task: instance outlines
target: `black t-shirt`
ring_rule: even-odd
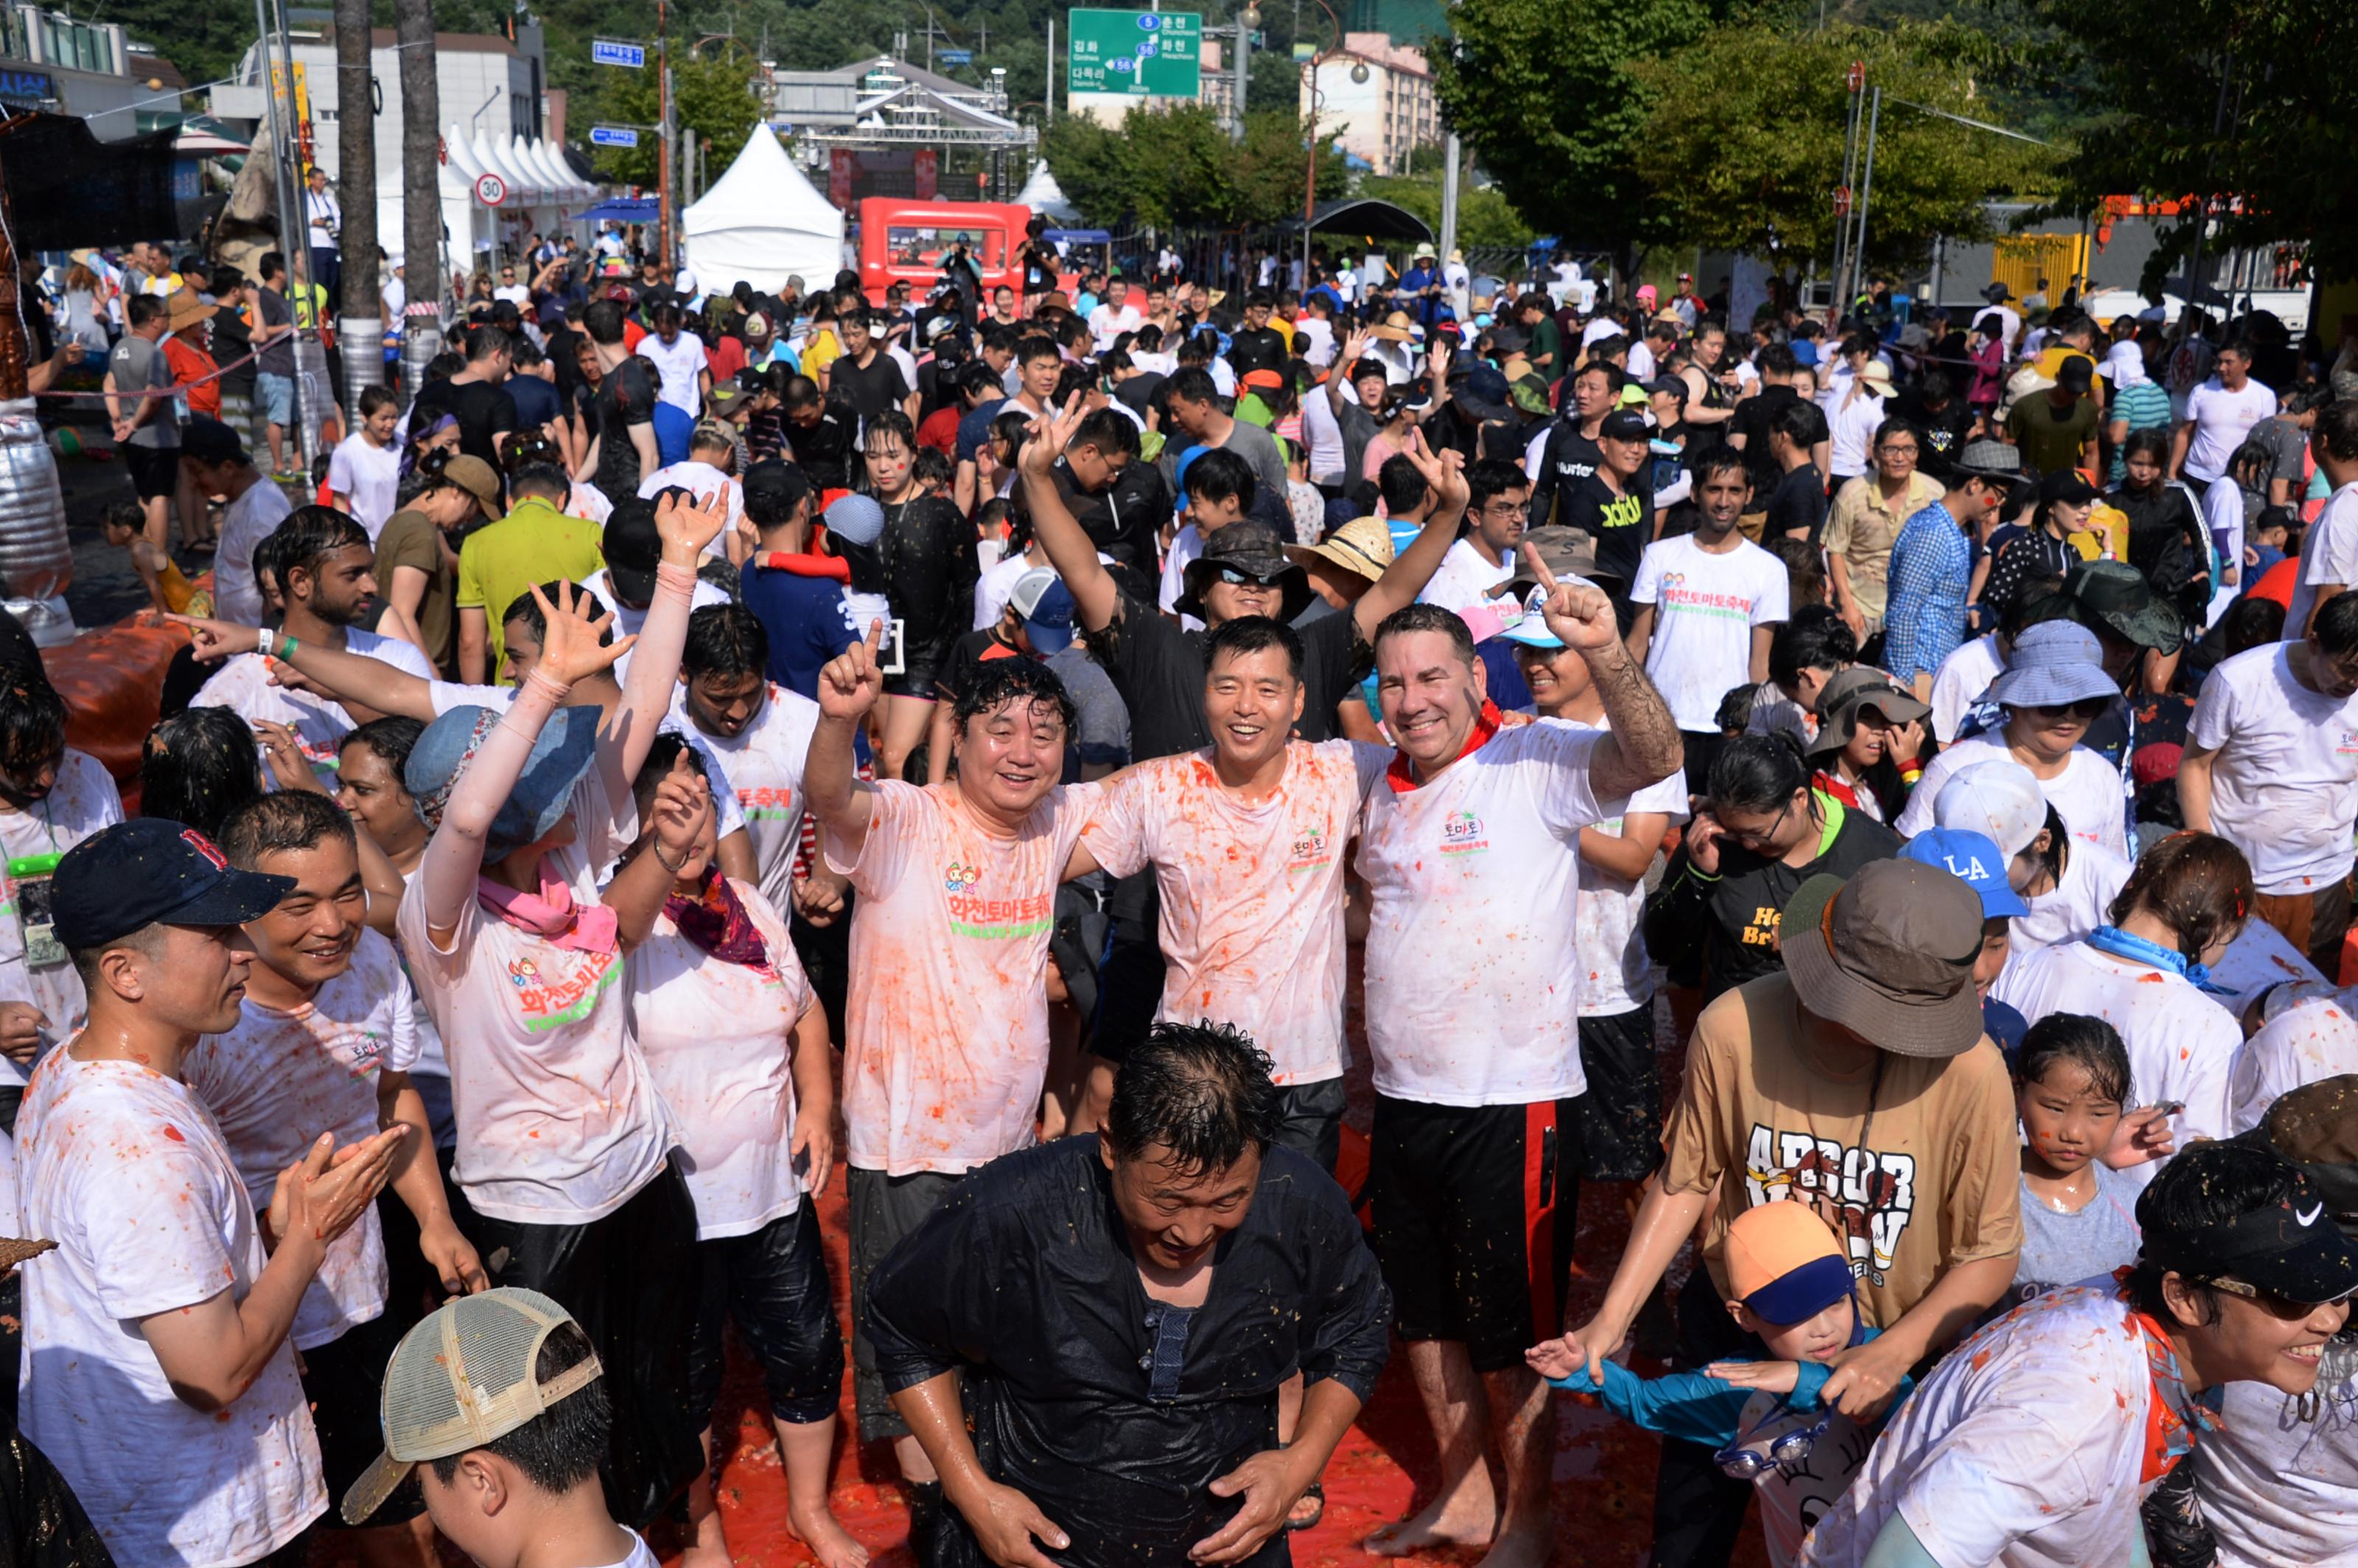
[[[1184,631],[1149,604],[1123,593],[1119,619],[1098,638],[1099,662],[1107,667],[1131,716],[1133,761],[1142,761],[1196,750],[1212,744],[1203,708],[1206,633]],[[1304,711],[1294,730],[1301,739],[1315,741],[1336,738],[1336,706],[1356,688],[1366,655],[1353,615],[1325,616],[1295,627],[1303,646]]]
[[[1154,394],[1166,378],[1159,372],[1143,372],[1118,384],[1110,395],[1143,419],[1148,414]]]
[[[1779,474],[1769,450],[1769,424],[1778,413],[1800,399],[1791,385],[1766,385],[1758,394],[1739,403],[1725,427],[1729,439],[1740,435],[1744,438],[1743,455],[1753,481],[1756,501],[1767,497],[1775,486]]]
[[[1563,419],[1553,427],[1544,446],[1530,503],[1530,526],[1536,527],[1550,524],[1552,508],[1561,505],[1563,523],[1572,522],[1571,501],[1579,487],[1594,474],[1602,456],[1597,442],[1582,433],[1577,417]]]
[[[639,452],[630,434],[630,427],[651,425],[656,398],[653,365],[633,355],[605,374],[591,403],[600,434],[600,457],[593,481],[600,492],[617,501],[636,497],[643,474]]]
[[[864,420],[871,420],[901,404],[910,390],[896,361],[879,348],[866,366],[857,365],[848,354],[835,359],[829,370],[829,398],[846,404]]]
[[[1592,473],[1571,491],[1567,507],[1567,521],[1596,539],[1596,574],[1618,579],[1624,591],[1633,582],[1643,551],[1652,535],[1653,508],[1651,494],[1640,481],[1628,494],[1617,494],[1600,475]]]
[[[1781,476],[1768,494],[1762,536],[1764,543],[1781,537],[1795,530],[1806,528],[1811,544],[1815,545],[1822,536],[1829,507],[1823,479],[1812,463],[1805,463]]]
[[[1900,398],[1897,413],[1917,425],[1921,434],[1921,451],[1919,466],[1925,473],[1949,486],[1956,483],[1954,462],[1974,421],[1973,414],[1962,396],[1952,395],[1942,408],[1935,412],[1925,406],[1920,390],[1911,389]]]
[[[1285,362],[1286,349],[1284,338],[1271,327],[1258,329],[1243,328],[1232,334],[1228,357],[1232,368],[1239,377],[1256,369],[1280,369]]]
[[[847,488],[849,484],[856,420],[849,408],[838,406],[824,406],[817,423],[806,427],[789,418],[782,428],[793,458],[814,485],[823,490]]]
[[[452,415],[458,421],[461,451],[499,468],[495,439],[496,433],[519,428],[516,404],[505,386],[477,381],[463,382],[449,379],[427,386],[419,395],[414,406]]]

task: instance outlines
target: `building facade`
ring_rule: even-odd
[[[1413,151],[1443,141],[1431,70],[1422,49],[1394,43],[1384,33],[1345,33],[1342,49],[1321,53],[1304,73],[1300,106],[1303,115],[1315,114],[1322,129],[1379,176],[1407,172]],[[1355,67],[1367,67],[1367,81],[1354,81]]]

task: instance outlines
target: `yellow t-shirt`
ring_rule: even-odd
[[[518,502],[503,519],[471,535],[460,548],[453,602],[459,610],[483,609],[488,623],[488,678],[499,682],[504,654],[503,618],[508,607],[533,586],[560,580],[581,583],[604,568],[599,525],[561,513],[536,496]]]
[[[1985,1036],[1961,1055],[1939,1061],[1885,1053],[1878,1085],[1871,1068],[1846,1081],[1825,1074],[1806,1053],[1792,980],[1780,971],[1725,992],[1703,1011],[1692,1035],[1682,1088],[1665,1126],[1662,1186],[1671,1193],[1705,1195],[1719,1186],[1705,1230],[1704,1255],[1722,1300],[1729,1299],[1723,1254],[1733,1219],[1755,1204],[1826,1194],[1840,1202],[1850,1259],[1866,1323],[1887,1330],[1952,1266],[2020,1250],[2019,1149],[2014,1098],[2005,1061]]]
[[[843,351],[839,341],[830,328],[820,328],[816,330],[802,351],[800,360],[801,373],[817,381],[826,368],[842,355]]]

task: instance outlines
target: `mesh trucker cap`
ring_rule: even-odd
[[[550,1331],[574,1321],[557,1302],[528,1289],[499,1288],[449,1302],[404,1336],[387,1368],[380,1400],[385,1450],[345,1493],[340,1509],[345,1523],[357,1527],[373,1515],[417,1463],[477,1449],[523,1426],[602,1374],[594,1352],[544,1383],[534,1379],[538,1354]]]

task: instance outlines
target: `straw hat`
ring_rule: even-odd
[[[208,319],[219,312],[219,305],[202,303],[194,289],[185,287],[173,292],[168,298],[168,333],[176,333]]]

